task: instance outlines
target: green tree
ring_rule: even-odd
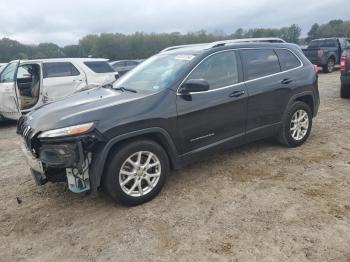
[[[82,57],[84,56],[82,48],[80,45],[68,45],[64,47],[63,46],[62,51],[65,57],[73,57],[71,58],[78,57]]]

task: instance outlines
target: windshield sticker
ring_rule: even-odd
[[[174,58],[178,60],[183,60],[190,61],[196,56],[190,55],[178,55]]]

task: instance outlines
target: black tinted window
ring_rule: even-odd
[[[239,82],[236,55],[234,51],[226,51],[228,52],[223,52],[215,54],[206,59],[201,63],[199,65],[190,75],[188,79],[204,79],[208,81],[210,85],[210,89],[215,89],[235,84]]]
[[[298,59],[293,53],[288,50],[284,49],[278,49],[274,51],[277,53],[280,63],[282,70],[283,71],[295,68],[301,65],[300,61]]]
[[[98,73],[104,73],[115,72],[113,68],[109,65],[109,63],[102,61],[91,61],[87,62],[84,62],[85,65],[90,68],[93,72]]]
[[[333,39],[328,39],[326,40],[314,40],[310,42],[309,47],[310,48],[328,47],[337,47],[337,40]]]
[[[59,77],[76,76],[80,74],[80,73],[71,62],[51,62],[49,63],[44,63],[43,66],[43,78]]]
[[[128,61],[127,64],[127,66],[136,66],[138,63],[139,62],[133,61]]]
[[[267,49],[253,49],[251,50],[242,50],[242,54],[245,65],[246,79],[249,80],[261,77],[280,72],[280,67],[279,62],[277,56],[273,50]]]

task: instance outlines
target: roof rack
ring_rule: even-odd
[[[285,43],[287,42],[280,38],[271,37],[268,37],[264,38],[251,38],[235,39],[218,41],[210,43],[191,44],[187,45],[184,45],[172,46],[164,49],[160,52],[164,52],[178,49],[187,47],[204,46],[206,50],[207,49],[223,46],[231,44],[249,42],[273,43]]]
[[[201,43],[199,44],[191,44],[185,45],[171,46],[160,51],[160,52],[164,52],[173,50],[181,48],[190,47],[201,46],[208,45],[205,43]]]
[[[285,43],[287,42],[280,38],[269,37],[267,38],[247,38],[239,39],[227,40],[219,41],[212,43],[212,44],[211,48],[228,45],[228,44],[241,43],[248,42],[252,42],[271,43]]]

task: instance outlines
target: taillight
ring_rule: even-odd
[[[324,53],[324,51],[322,50],[318,50],[318,57],[322,57]]]
[[[345,71],[347,67],[347,63],[348,61],[347,56],[343,55],[342,57],[341,55],[340,65],[340,69],[341,71]]]
[[[317,65],[313,65],[313,70],[314,68],[315,73],[318,73],[319,69]]]

